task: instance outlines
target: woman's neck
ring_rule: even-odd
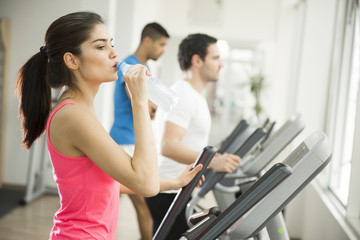
[[[65,101],[72,101],[85,106],[91,111],[93,112],[95,111],[94,104],[94,99],[96,95],[97,94],[93,91],[88,90],[90,89],[77,88],[79,89],[68,89],[63,92],[60,97],[58,101],[59,103]]]

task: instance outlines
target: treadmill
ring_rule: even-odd
[[[330,161],[332,156],[330,144],[326,135],[320,131],[316,131],[306,138],[282,163],[282,164],[291,168],[291,174],[280,182],[275,186],[270,184],[265,190],[263,185],[258,183],[268,173],[266,173],[252,186],[225,210],[218,217],[213,216],[211,221],[202,221],[183,234],[182,240],[190,240],[194,239],[205,240],[216,239],[222,235],[232,235],[233,238],[238,239],[276,240],[289,238],[286,229],[276,229],[279,234],[285,236],[276,238],[272,237],[267,227],[270,221],[279,214],[290,201],[322,171]],[[262,186],[261,190],[258,189],[259,185]],[[250,194],[253,198],[248,198]]]
[[[190,198],[191,198],[192,192],[197,184],[198,181],[203,174],[206,169],[212,158],[217,152],[216,148],[208,146],[204,149],[202,153],[194,164],[203,163],[203,168],[188,185],[181,189],[177,194],[155,234],[153,237],[153,240],[165,240],[175,221],[175,219],[186,205]],[[235,154],[241,157],[247,152],[256,144],[266,135],[266,131],[262,128],[258,128],[251,136],[246,139],[245,143],[240,146],[236,151]],[[212,171],[209,175],[208,173],[206,178],[211,179],[217,179],[214,184],[220,180],[221,180],[225,173]],[[213,187],[209,185],[210,189]]]
[[[244,192],[246,188],[246,184],[251,184],[261,175],[261,171],[294,139],[305,127],[305,123],[299,114],[293,116],[281,126],[282,127],[271,136],[259,144],[249,152],[243,156],[243,161],[240,167],[240,173],[226,174],[223,179],[234,179],[232,186],[222,184],[223,182],[216,179],[212,179],[207,176],[207,180],[203,183],[202,190],[195,195],[187,206],[186,215],[187,219],[194,212],[195,206],[199,206],[199,201],[206,195],[208,191],[213,190],[214,195],[221,211],[225,210],[229,205],[235,201],[237,193],[241,190],[239,185],[243,186],[242,192]]]
[[[262,170],[292,141],[305,127],[305,123],[300,114],[296,114],[289,119],[270,137],[265,141],[256,149],[245,157],[241,165],[241,169],[243,173],[249,176],[254,176],[259,175]]]

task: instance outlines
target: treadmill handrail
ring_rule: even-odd
[[[265,143],[269,138],[269,136],[274,132],[272,132],[276,123],[277,122],[272,122],[269,127],[266,127],[267,131],[267,132],[266,136],[262,139],[261,144],[261,145]]]
[[[189,184],[182,188],[177,194],[167,212],[159,227],[156,232],[152,239],[155,240],[165,240],[170,230],[176,219],[176,218],[189,200],[191,196],[193,190],[197,185],[201,177],[204,173],[213,157],[217,153],[217,149],[211,146],[206,146],[203,150],[196,161],[193,166],[194,167],[201,163],[203,167],[192,180]]]
[[[220,153],[224,153],[231,144],[235,139],[236,138],[245,131],[245,129],[250,125],[245,121],[247,120],[241,120],[239,123],[231,133],[225,140],[221,142],[218,152]]]
[[[250,153],[247,160],[243,161],[240,167],[243,173],[249,176],[255,176],[259,175],[262,170],[287,146],[293,141],[305,127],[305,123],[301,117],[301,115],[296,115],[287,121],[266,141],[262,144],[260,149],[254,153]]]
[[[260,201],[279,184],[285,179],[292,174],[292,170],[288,165],[281,163],[277,163],[271,168],[260,178],[243,194],[241,196],[213,221],[204,228],[196,228],[197,224],[193,227],[195,228],[188,230],[192,232],[190,240],[195,239],[215,239],[228,229],[239,218],[243,215]],[[182,236],[189,236],[185,232]],[[194,234],[195,231],[198,234]]]
[[[251,148],[257,144],[266,133],[266,131],[262,128],[257,128],[250,137],[248,137],[244,144],[241,145],[235,153],[235,155],[238,155],[239,157],[243,157]],[[202,197],[206,195],[215,185],[217,183],[225,176],[226,172],[217,172],[213,170],[207,175],[207,179],[203,184],[200,191],[198,192],[198,196]]]
[[[268,195],[244,216],[239,219],[228,231],[233,233],[236,232],[236,236],[242,239],[245,239],[253,237],[263,229],[295,196],[327,166],[331,159],[331,147],[327,137],[322,131],[316,131],[309,136],[293,150],[283,162],[285,164],[292,168],[293,172],[288,178],[267,194]]]

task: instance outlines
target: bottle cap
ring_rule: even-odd
[[[123,62],[118,63],[116,67],[117,67],[118,71],[119,70],[124,74],[128,71],[131,66],[132,65],[130,65],[123,61]]]

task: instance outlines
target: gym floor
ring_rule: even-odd
[[[52,195],[44,195],[23,206],[19,206],[0,218],[0,240],[21,240],[19,239],[33,240],[48,239],[52,224],[52,220],[54,213],[59,209],[59,200],[58,196]],[[116,239],[121,240],[125,239],[130,240],[136,240],[140,239],[139,231],[136,222],[136,215],[130,199],[126,195],[122,195],[120,201],[118,226]]]
[[[0,240],[35,240],[48,239],[52,224],[53,215],[59,209],[59,198],[55,195],[44,195],[23,206],[20,205],[9,212],[0,218]],[[130,200],[127,195],[121,195],[119,209],[119,215],[116,240],[139,240],[140,238],[135,211]],[[205,208],[209,208],[216,205],[215,200],[212,194],[207,194],[200,204]],[[290,239],[293,240],[301,240],[299,239]]]
[[[24,239],[29,240],[35,240],[48,239],[52,225],[52,221],[54,214],[59,208],[59,197],[56,195],[44,195],[23,206],[20,205],[12,210],[2,217],[0,217],[0,240],[20,240]],[[135,210],[128,196],[126,195],[120,195],[119,215],[116,240],[139,240],[140,237]],[[207,194],[201,203],[206,209],[216,205],[212,194]]]

